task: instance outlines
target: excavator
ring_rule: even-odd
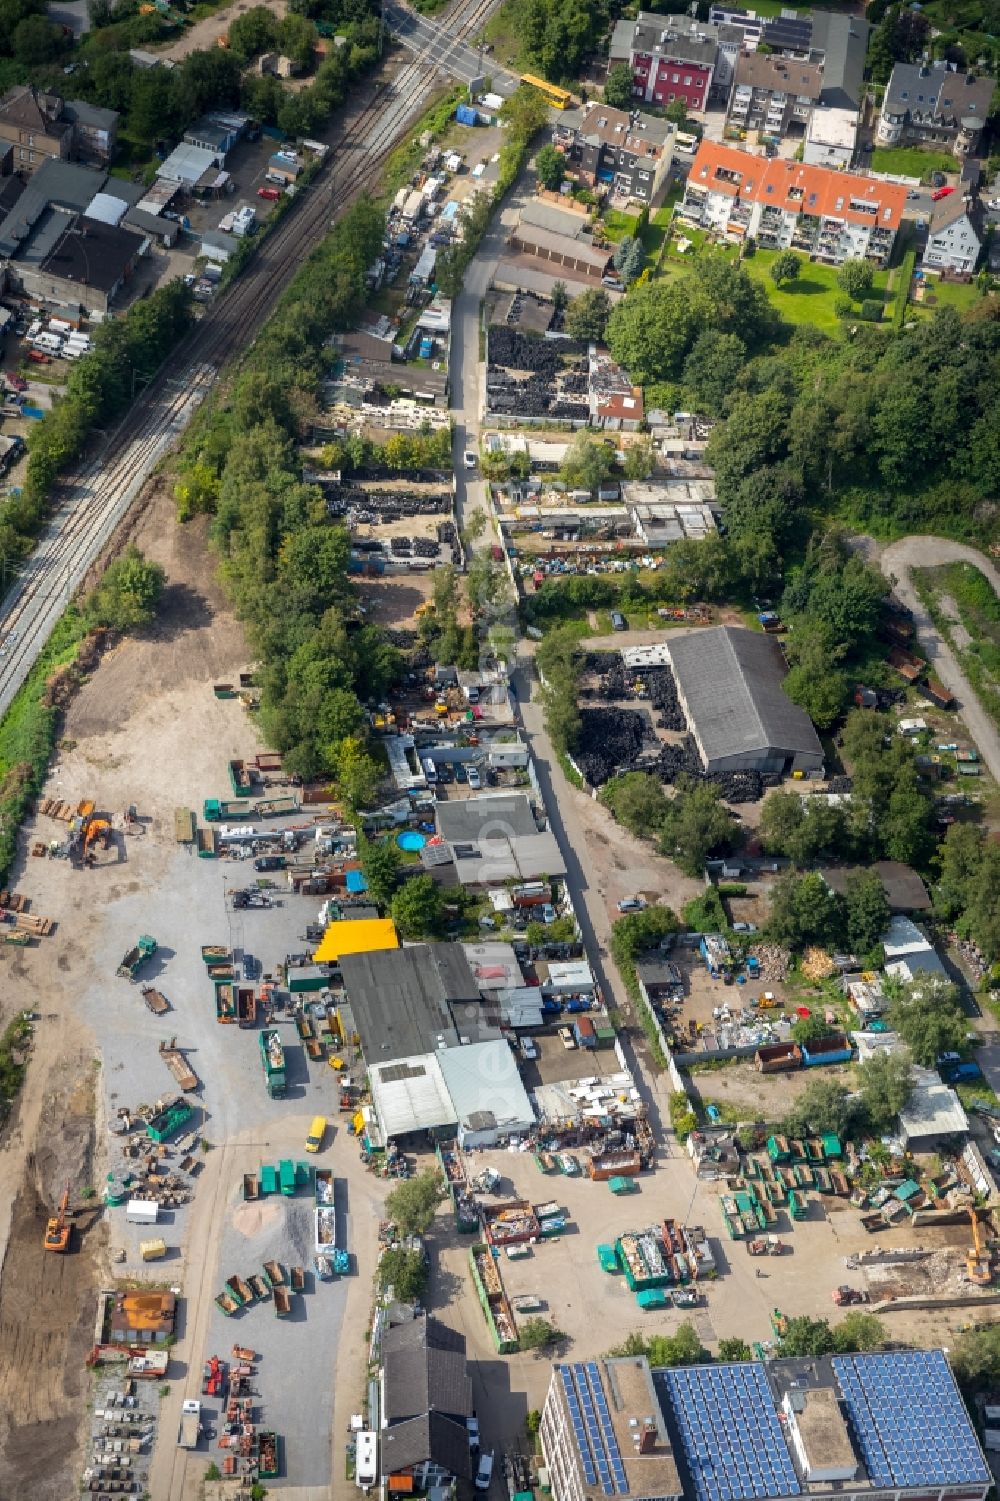
[[[69,1247],[71,1232],[71,1223],[68,1217],[68,1210],[70,1195],[70,1185],[67,1183],[56,1214],[48,1219],[43,1244],[45,1250],[60,1253],[66,1252]]]
[[[90,852],[92,844],[99,839],[103,849],[107,850],[110,843],[112,831],[110,822],[105,818],[91,817],[86,826],[83,844],[83,858],[85,862],[90,858]]]
[[[972,1227],[973,1245],[967,1252],[966,1268],[969,1281],[981,1286],[988,1285],[992,1280],[992,1260],[989,1248],[982,1240],[978,1216],[974,1207],[968,1210]]]

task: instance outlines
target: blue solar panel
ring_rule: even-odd
[[[760,1498],[801,1495],[801,1488],[783,1438],[774,1403],[762,1367],[754,1363],[672,1369],[662,1373],[688,1469],[698,1501],[756,1501]]]
[[[558,1367],[566,1399],[566,1403],[586,1481],[591,1485],[600,1484],[603,1494],[611,1499],[617,1493],[626,1495],[629,1489],[624,1466],[615,1434],[597,1362],[587,1362]]]
[[[832,1364],[841,1388],[851,1427],[873,1484],[879,1487],[990,1483],[990,1474],[944,1355],[941,1351],[914,1352],[834,1357]]]

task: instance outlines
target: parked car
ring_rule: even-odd
[[[558,1034],[562,1042],[563,1047],[568,1050],[573,1050],[576,1046],[576,1041],[571,1027],[567,1026],[562,1026],[559,1030]]]
[[[933,191],[931,195],[932,201],[936,202],[941,200],[950,195],[955,191],[953,187],[949,186],[944,186]]]
[[[464,454],[464,465],[467,470],[476,470],[478,462],[476,453],[470,450],[466,450]]]
[[[493,1453],[481,1455],[475,1481],[475,1489],[484,1492],[489,1490],[491,1484],[494,1462]]]
[[[257,196],[262,199],[269,201],[278,201],[281,196],[280,190],[274,187],[261,186],[257,191]]]
[[[467,1417],[466,1421],[469,1439],[469,1445],[472,1452],[478,1452],[480,1445],[480,1434],[478,1418],[474,1415]]]
[[[478,790],[481,788],[481,780],[479,771],[476,767],[470,766],[467,771],[468,783],[471,790]]]
[[[620,612],[612,610],[610,618],[613,631],[618,632],[625,632],[628,628],[628,624],[624,615]]]
[[[622,899],[617,903],[618,911],[622,913],[636,912],[644,910],[647,905],[645,899],[640,896],[633,896]]]

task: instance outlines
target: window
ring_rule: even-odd
[[[672,92],[670,92],[668,98],[671,103],[675,101],[675,94]]]
[[[808,195],[808,202],[810,206],[815,206],[817,202],[817,195],[814,191]]]
[[[684,85],[690,87],[692,84],[692,77],[689,75],[684,77]]]
[[[679,82],[679,74],[674,72],[671,76],[671,82],[675,83],[675,84]]]

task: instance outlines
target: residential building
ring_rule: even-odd
[[[956,192],[932,205],[928,227],[927,240],[921,258],[922,265],[927,269],[960,274],[971,274],[975,269],[981,253],[985,237],[978,202],[971,196]]]
[[[823,748],[808,715],[788,698],[782,689],[786,668],[780,647],[775,638],[737,627],[714,627],[675,637],[665,644],[677,685],[678,697],[706,771],[753,770],[783,774],[789,772],[821,772],[824,760]]]
[[[610,190],[612,198],[652,205],[659,201],[666,187],[672,158],[673,127],[666,121],[636,112],[628,113],[597,102],[590,102],[580,110],[564,112],[554,128],[553,143],[565,156],[569,169],[588,187],[598,190]]]
[[[663,16],[640,12],[635,21],[622,20],[614,28],[608,66],[626,61],[633,71],[633,97],[663,106],[681,99],[690,110],[701,111],[706,107],[712,86],[718,52],[718,29],[684,16]]]
[[[676,211],[680,219],[734,238],[753,237],[762,248],[794,248],[836,266],[849,258],[865,258],[880,266],[887,265],[906,205],[906,187],[779,158],[768,159],[703,139],[690,170],[683,199]]]
[[[543,1409],[540,1440],[554,1501],[599,1501],[609,1495],[640,1501],[764,1501],[810,1496],[811,1501],[862,1501],[891,1495],[894,1501],[984,1501],[992,1476],[943,1351],[930,1350],[767,1360],[650,1370],[644,1356],[556,1365]]]
[[[812,110],[807,126],[802,158],[806,164],[841,170],[849,169],[852,164],[856,147],[858,128],[858,116],[855,110],[824,107],[820,106]]]
[[[756,52],[741,55],[737,62],[727,114],[727,123],[732,130],[756,130],[766,139],[776,142],[792,132],[803,134],[822,91],[822,69],[819,64]]]
[[[977,152],[997,81],[988,75],[979,76],[959,71],[943,60],[928,64],[896,63],[885,92],[876,128],[876,144],[881,145],[920,144],[945,146],[957,156],[964,157]]]
[[[118,111],[99,107],[84,101],[73,100],[65,103],[65,116],[73,125],[73,154],[81,160],[102,164],[110,163],[115,150],[117,138]]]
[[[390,1491],[406,1489],[430,1492],[436,1487],[447,1492],[458,1479],[469,1481],[473,1472],[467,1420],[474,1412],[471,1381],[468,1374],[465,1337],[428,1315],[389,1327],[382,1336],[380,1465],[383,1482]],[[395,1486],[389,1482],[389,1476],[399,1480]]]
[[[73,139],[73,124],[66,116],[62,99],[58,96],[39,92],[33,85],[22,85],[9,90],[0,101],[0,143],[10,143],[13,147],[13,169],[24,176],[30,175],[47,159],[68,160],[72,153]]]

